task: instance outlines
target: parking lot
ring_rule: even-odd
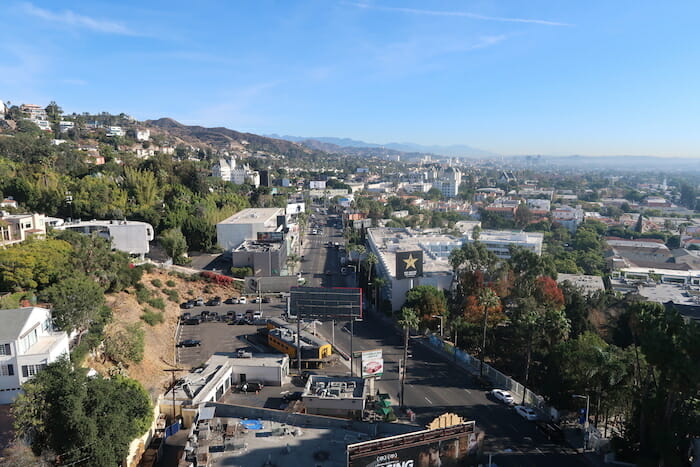
[[[207,361],[210,356],[217,352],[231,352],[244,347],[251,347],[251,343],[245,339],[245,335],[255,335],[260,325],[247,325],[229,324],[227,317],[228,312],[245,314],[249,310],[253,312],[262,309],[263,319],[281,316],[286,310],[286,301],[282,303],[278,297],[272,299],[271,303],[253,304],[224,304],[217,306],[196,306],[190,309],[182,309],[182,313],[188,313],[192,316],[201,316],[201,312],[218,313],[218,319],[213,321],[203,321],[199,324],[183,324],[178,327],[178,333],[176,337],[176,343],[188,340],[196,340],[202,343],[198,346],[177,348],[178,363],[184,367],[195,367]]]

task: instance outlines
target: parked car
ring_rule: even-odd
[[[204,299],[202,297],[198,297],[195,301],[195,306],[203,306],[204,304]]]
[[[565,438],[563,430],[559,426],[554,423],[541,420],[534,421],[536,426],[550,441],[561,444],[565,443]]]
[[[239,302],[239,301],[238,297],[233,297],[229,299],[228,298],[227,303],[232,304],[238,304]]]
[[[183,321],[185,321],[190,318],[191,318],[191,313],[189,312],[184,312],[181,317],[182,322]]]
[[[186,309],[191,309],[195,306],[195,302],[192,300],[188,300],[188,301],[181,304],[181,308]]]
[[[190,325],[199,325],[201,322],[201,318],[198,316],[192,316],[185,321],[185,324]]]
[[[182,341],[177,344],[177,347],[197,347],[201,346],[201,342],[200,340],[192,339],[188,339]]]
[[[251,300],[251,303],[261,303],[261,299],[260,297],[256,297]]]
[[[332,271],[330,270],[326,270],[325,272],[325,276],[326,275],[328,276],[332,274]]]
[[[508,405],[513,405],[515,402],[512,395],[507,391],[500,389],[492,389],[491,394],[495,399],[500,401]]]
[[[262,319],[263,315],[264,314],[260,311],[255,311],[252,315],[253,320],[258,320]]]
[[[529,421],[534,421],[538,419],[537,413],[531,408],[524,406],[519,405],[514,407],[516,413],[525,419]]]
[[[296,392],[292,392],[285,394],[282,399],[286,402],[297,401],[302,399],[303,392],[299,391],[294,391]]]
[[[206,310],[205,310],[200,313],[200,315],[202,320],[207,320],[210,314],[210,312]]]
[[[218,297],[218,296],[211,299],[208,304],[210,306],[217,306],[221,305],[221,297]]]
[[[263,297],[262,302],[265,303],[271,303],[271,301],[270,297]]]
[[[238,303],[242,304],[246,304],[247,302],[247,301],[246,297],[242,296],[241,296]]]
[[[209,316],[209,320],[212,321],[218,321],[220,320],[219,313],[217,312],[211,312]]]

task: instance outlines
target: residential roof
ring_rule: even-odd
[[[284,215],[284,208],[249,208],[243,210],[218,223],[221,224],[241,224],[264,223],[274,218],[278,215]]]
[[[18,338],[25,325],[35,307],[23,307],[25,308],[0,310],[0,323],[3,323],[0,327],[0,342],[8,342],[13,341]]]

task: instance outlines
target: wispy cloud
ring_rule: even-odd
[[[132,36],[142,36],[143,34],[133,30],[121,23],[108,20],[94,18],[76,13],[72,11],[68,10],[56,13],[36,6],[30,3],[24,3],[22,6],[25,13],[40,19],[70,27],[85,29],[101,33]]]
[[[572,24],[547,20],[523,18],[499,17],[476,14],[476,13],[456,11],[445,11],[395,7],[387,7],[365,3],[351,2],[344,2],[344,4],[359,8],[386,11],[390,11],[411,14],[432,16],[460,17],[478,20],[502,22],[537,24],[551,26],[573,26]]]

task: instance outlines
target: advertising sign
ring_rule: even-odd
[[[300,214],[305,212],[305,203],[303,202],[299,202],[295,203],[288,203],[286,209],[286,213],[287,215],[291,215]]]
[[[333,288],[311,287],[292,287],[290,290],[291,297],[290,302],[290,312],[296,316],[300,316],[304,319],[310,318],[325,319],[335,319],[343,317],[347,317],[362,318],[362,289],[358,288]]]
[[[423,250],[418,250],[416,251],[406,251],[396,252],[396,278],[401,279],[421,277],[423,276]]]
[[[383,366],[384,364],[382,356],[382,349],[377,350],[367,351],[362,352],[361,364],[362,370],[361,370],[363,378],[374,377],[380,377],[383,373]]]
[[[257,232],[257,241],[267,243],[280,243],[284,241],[284,232],[277,232],[270,231],[266,232]]]
[[[326,188],[326,181],[310,181],[310,189],[321,189],[321,190]]]
[[[428,467],[432,466],[453,467],[464,465],[468,456],[477,456],[481,437],[474,430],[474,422],[468,422],[463,424],[434,430],[427,430],[354,444],[347,445],[348,461],[348,467]]]

